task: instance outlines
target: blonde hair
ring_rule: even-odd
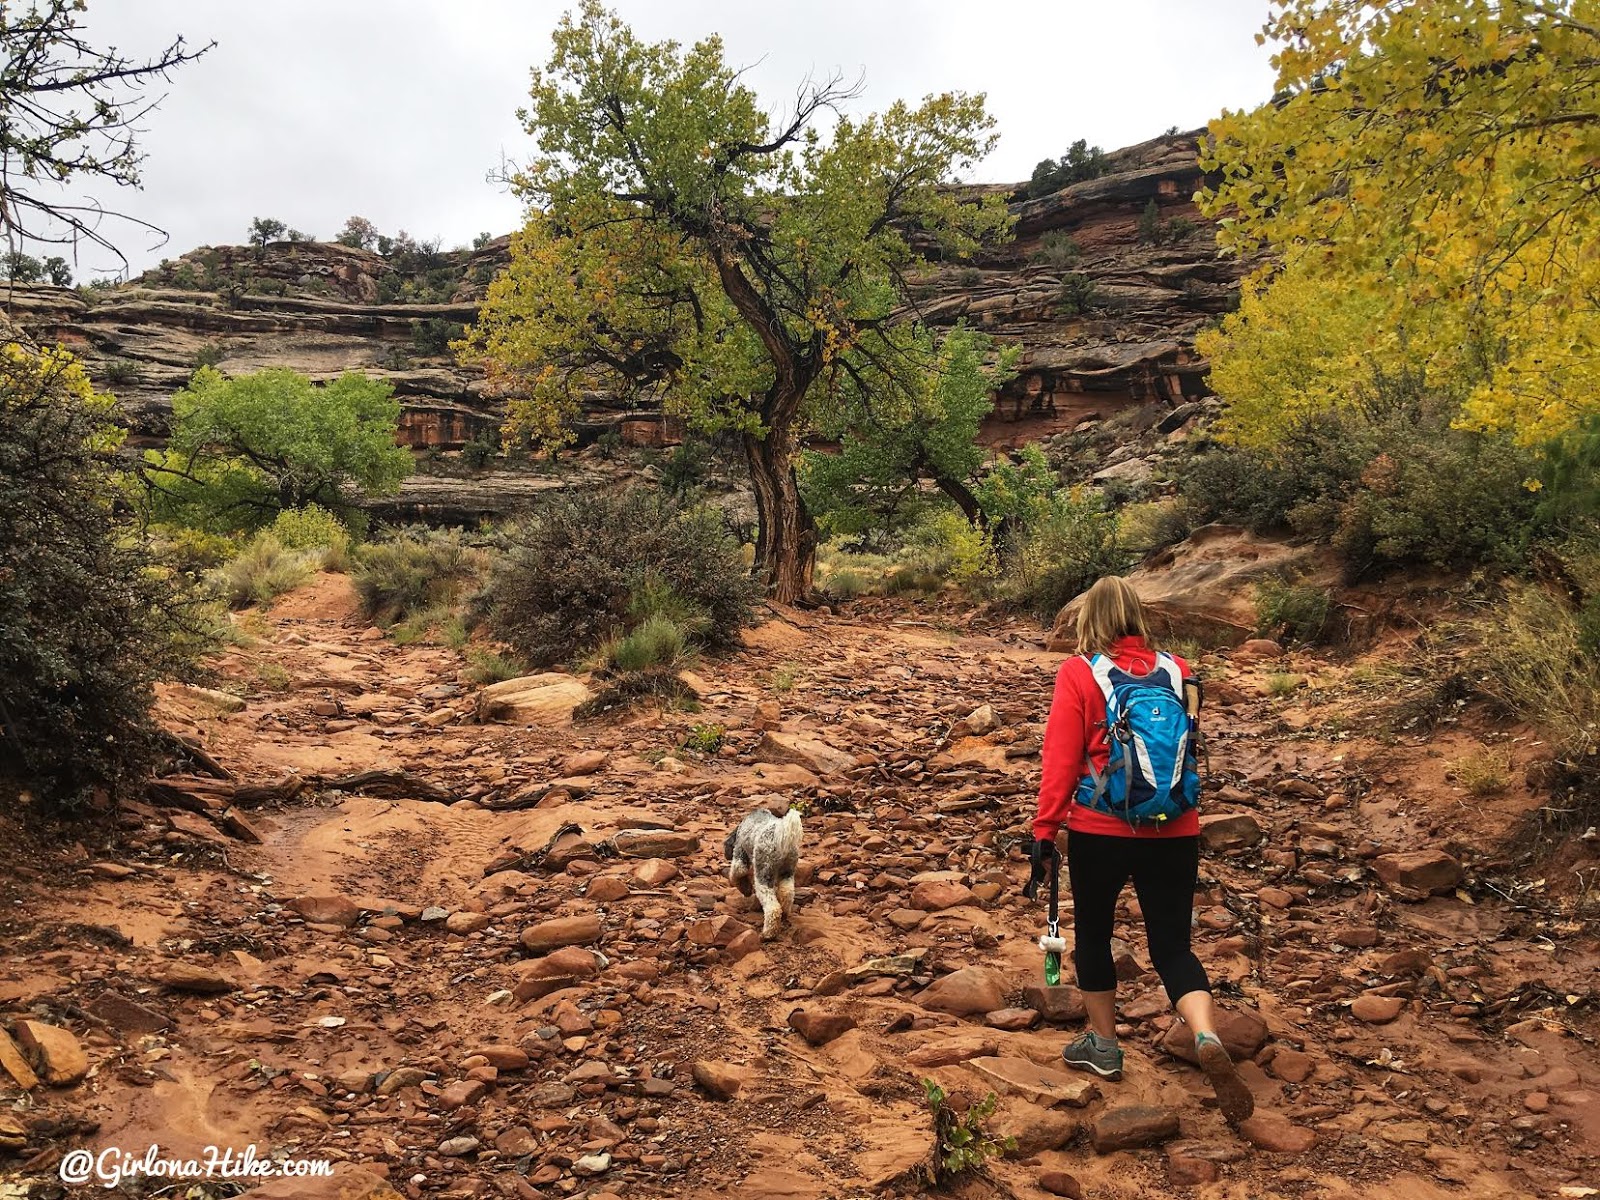
[[[1123,577],[1107,576],[1097,581],[1084,595],[1077,615],[1075,627],[1078,652],[1086,654],[1108,653],[1114,642],[1123,637],[1138,636],[1150,643],[1151,639],[1142,603],[1132,585]]]

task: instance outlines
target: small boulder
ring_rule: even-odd
[[[605,751],[594,749],[575,753],[567,758],[561,765],[561,772],[564,776],[581,777],[599,773],[605,766],[609,757]]]
[[[1238,1133],[1259,1149],[1274,1153],[1299,1154],[1311,1149],[1316,1141],[1315,1131],[1296,1126],[1284,1115],[1269,1111],[1259,1111],[1239,1124]]]
[[[1091,1140],[1096,1153],[1102,1154],[1160,1144],[1178,1135],[1180,1126],[1178,1112],[1164,1107],[1134,1105],[1107,1109],[1096,1117],[1091,1126]]]
[[[582,945],[599,940],[603,933],[603,924],[596,914],[585,914],[578,916],[557,918],[539,923],[523,930],[520,936],[521,943],[526,950],[538,954],[565,947]]]
[[[1084,1107],[1099,1096],[1099,1088],[1092,1078],[1042,1067],[1027,1059],[1012,1057],[989,1057],[974,1059],[964,1064],[998,1094],[1019,1097],[1045,1107]]]
[[[976,897],[969,887],[954,881],[926,881],[915,885],[910,896],[910,908],[924,912],[936,912],[955,907],[976,903]]]
[[[1268,1038],[1268,1029],[1265,1021],[1254,1011],[1246,1009],[1219,1009],[1215,1013],[1216,1031],[1226,1050],[1235,1061],[1252,1058],[1262,1049]],[[1193,1031],[1181,1021],[1174,1021],[1160,1043],[1163,1050],[1196,1066],[1200,1063],[1195,1049]]]
[[[656,888],[679,877],[680,872],[678,867],[665,859],[653,858],[640,864],[633,872],[634,878],[647,887]]]
[[[1054,1024],[1061,1024],[1079,1021],[1085,1019],[1086,1011],[1081,992],[1075,986],[1069,985],[1048,986],[1044,985],[1030,985],[1023,990],[1023,1002],[1038,1013],[1044,1021]]]
[[[1350,1007],[1351,1014],[1359,1020],[1369,1024],[1386,1024],[1395,1020],[1403,1010],[1405,1002],[1400,996],[1386,996],[1368,992],[1356,998]]]
[[[1449,893],[1461,882],[1463,875],[1461,864],[1451,856],[1439,850],[1426,849],[1378,856],[1371,864],[1374,872],[1384,884],[1427,894]]]
[[[755,756],[758,761],[772,763],[797,765],[820,777],[840,774],[855,767],[856,763],[853,757],[821,741],[800,735],[768,731],[757,746]]]
[[[695,1082],[707,1095],[716,1100],[731,1100],[738,1094],[745,1081],[744,1072],[730,1063],[711,1060],[700,1060],[693,1064],[692,1075]]]
[[[978,967],[964,967],[937,980],[926,988],[916,997],[918,1004],[925,1009],[962,1016],[986,1013],[1004,1007],[1005,985],[1003,977],[994,969]]]
[[[1039,1185],[1042,1190],[1054,1196],[1066,1197],[1070,1200],[1082,1200],[1085,1194],[1081,1183],[1070,1173],[1058,1170],[1050,1170],[1042,1173],[1039,1178]]]
[[[612,839],[612,845],[618,854],[629,858],[652,859],[681,857],[696,852],[700,845],[699,839],[695,834],[683,831],[664,829],[634,829],[620,831]]]
[[[480,723],[501,722],[542,726],[563,726],[571,723],[574,709],[593,698],[593,693],[580,679],[563,673],[549,672],[502,681],[485,687],[478,695],[477,716]]]
[[[227,993],[237,989],[236,982],[215,968],[197,963],[173,962],[161,967],[155,977],[163,986],[172,991],[211,995]]]
[[[1214,852],[1223,852],[1250,847],[1262,840],[1264,832],[1258,820],[1249,813],[1207,813],[1200,816],[1200,829],[1203,846]]]
[[[995,1056],[998,1051],[998,1042],[991,1035],[940,1040],[920,1047],[906,1055],[907,1064],[921,1068],[934,1068],[954,1065],[974,1059]]]
[[[294,897],[286,906],[309,923],[345,927],[352,927],[360,920],[363,910],[356,902],[343,895],[326,895],[316,896],[309,895]]]
[[[787,1020],[789,1027],[798,1032],[810,1046],[821,1046],[838,1038],[857,1025],[854,1018],[842,1013],[829,1013],[797,1007],[789,1013]]]
[[[59,1087],[71,1086],[83,1080],[89,1068],[88,1057],[75,1036],[68,1030],[34,1020],[24,1020],[17,1023],[15,1027],[17,1041],[28,1055],[39,1078],[46,1084]]]

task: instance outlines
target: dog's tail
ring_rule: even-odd
[[[791,807],[781,821],[782,846],[786,854],[791,853],[798,857],[803,832],[801,812]]]

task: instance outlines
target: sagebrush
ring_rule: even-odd
[[[684,505],[657,491],[635,486],[617,493],[575,494],[554,499],[511,535],[510,548],[493,574],[486,597],[493,630],[525,661],[539,668],[565,662],[659,615],[689,628],[695,641],[712,646],[728,643],[748,620],[756,589],[735,542],[716,513]]]

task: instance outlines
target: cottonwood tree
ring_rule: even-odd
[[[142,121],[160,100],[146,89],[210,50],[214,43],[190,51],[180,36],[151,58],[129,58],[113,48],[98,48],[86,38],[81,20],[86,0],[39,0],[32,4],[0,4],[0,231],[13,250],[24,240],[61,244],[86,241],[111,251],[126,265],[126,259],[100,230],[103,217],[114,216],[159,233],[150,223],[108,210],[94,200],[74,201],[62,187],[81,182],[137,187],[143,155],[136,144]]]
[[[463,353],[484,363],[494,384],[510,396],[508,431],[559,444],[585,393],[605,391],[628,401],[655,399],[709,431],[735,431],[750,471],[758,512],[757,562],[768,592],[786,602],[809,592],[816,537],[794,470],[803,419],[837,404],[847,385],[872,390],[871,374],[924,370],[901,320],[905,276],[926,249],[961,256],[1009,229],[1001,199],[965,197],[943,186],[986,154],[996,139],[982,97],[949,93],[861,118],[839,113],[854,91],[835,80],[803,85],[788,116],[769,117],[713,36],[690,47],[642,41],[617,17],[590,0],[558,25],[550,62],[535,73],[529,106],[519,114],[538,151],[511,183],[528,207],[527,225],[513,238],[511,266],[493,285]]]
[[[352,248],[369,249],[375,245],[379,236],[379,231],[372,221],[360,216],[350,216],[335,239],[341,244]]]
[[[870,393],[847,387],[834,411],[818,421],[818,432],[840,444],[836,453],[805,451],[800,478],[808,504],[839,533],[868,533],[875,526],[889,532],[924,479],[937,486],[975,527],[993,523],[973,490],[987,453],[976,441],[982,421],[993,410],[995,390],[1011,376],[1018,353],[1014,347],[998,353],[990,366],[991,339],[959,325],[936,343],[931,332],[918,329],[916,351],[932,365],[927,371],[872,380]]]
[[[271,369],[231,379],[206,366],[173,399],[173,430],[167,449],[147,452],[142,469],[155,517],[220,533],[244,532],[270,523],[278,513],[312,504],[347,514],[358,496],[392,494],[414,466],[410,452],[395,444],[400,408],[388,384],[351,371],[320,388],[305,376],[286,369]]]
[[[1282,274],[1258,277],[1243,309],[1203,342],[1224,396],[1250,407],[1238,427],[1247,440],[1269,440],[1289,409],[1335,408],[1356,403],[1372,375],[1424,371],[1432,385],[1460,392],[1458,419],[1473,428],[1511,432],[1530,445],[1562,434],[1600,405],[1600,257],[1593,253],[1600,226],[1600,7],[1596,0],[1387,0],[1279,0],[1264,32],[1276,51],[1278,93],[1271,103],[1213,121],[1201,160],[1218,182],[1201,197],[1203,212],[1218,219],[1221,245],[1242,252],[1265,250],[1288,260]],[[1318,353],[1289,354],[1278,331],[1312,325]],[[1271,356],[1297,359],[1288,372],[1269,367]]]

